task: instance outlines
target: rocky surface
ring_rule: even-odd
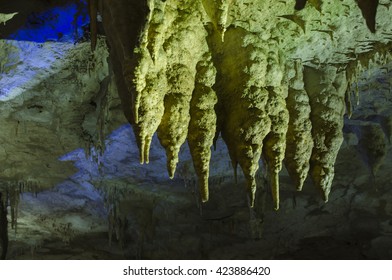
[[[391,39],[389,4],[369,1],[312,1],[307,6],[281,1],[246,1],[224,0],[191,2],[178,0],[164,1],[130,1],[116,0],[108,4],[104,1],[98,10],[95,1],[90,1],[90,10],[102,16],[102,23],[110,48],[110,57],[126,116],[133,128],[140,153],[140,162],[148,162],[150,144],[155,131],[166,152],[169,177],[173,177],[179,160],[178,155],[181,146],[188,140],[198,178],[201,201],[208,201],[208,179],[210,156],[209,150],[213,144],[212,135],[221,136],[226,144],[234,169],[241,168],[246,178],[250,206],[254,205],[257,184],[255,179],[261,157],[266,162],[275,208],[279,209],[279,176],[284,160],[289,167],[291,177],[298,182],[300,176],[306,177],[308,164],[313,182],[320,190],[323,200],[327,201],[334,176],[334,165],[342,140],[343,114],[351,114],[351,98],[348,87],[372,62],[382,66],[390,59]],[[298,116],[298,112],[292,110],[299,102],[303,105],[296,107],[311,114],[296,123],[288,120]],[[309,100],[305,106],[301,100],[300,92],[307,93]],[[308,145],[313,147],[311,154],[303,150],[305,138]],[[287,144],[287,130],[291,141],[298,141],[297,145]],[[302,81],[290,82],[296,76],[303,77]],[[297,183],[297,188],[301,190],[301,183]],[[287,104],[288,93],[291,103]],[[209,67],[200,67],[201,63]]]
[[[209,149],[190,143],[207,135],[205,144],[211,145],[213,130],[202,130],[214,117],[214,68],[209,66],[211,57],[202,51],[193,53],[193,74],[198,73],[196,93],[192,99],[183,92],[189,90],[188,69],[180,68],[177,61],[167,63],[173,70],[169,79],[183,81],[169,90],[173,96],[182,95],[181,101],[189,100],[195,115],[182,117],[181,112],[166,117],[190,120],[194,133],[189,140],[193,155],[186,144],[177,146],[179,161],[173,179],[169,179],[167,168],[167,148],[179,139],[171,139],[167,147],[154,133],[160,122],[152,122],[148,111],[141,111],[146,121],[141,127],[152,140],[149,154],[142,148],[139,131],[126,123],[135,121],[125,105],[132,102],[121,94],[125,88],[122,65],[113,62],[125,61],[119,53],[107,48],[104,37],[98,37],[96,49],[91,52],[89,43],[72,33],[34,41],[34,37],[22,32],[23,39],[0,39],[0,193],[9,195],[0,202],[8,205],[8,259],[392,259],[392,191],[390,187],[392,162],[391,146],[392,122],[392,64],[381,64],[376,46],[367,53],[368,39],[384,45],[389,39],[388,3],[380,1],[375,35],[370,32],[357,6],[344,0],[336,7],[327,2],[321,22],[316,21],[321,12],[311,2],[306,10],[295,12],[297,16],[307,18],[305,31],[301,31],[301,21],[284,17],[276,21],[265,21],[265,28],[279,22],[289,34],[281,46],[293,57],[298,55],[312,67],[307,91],[299,70],[289,73],[291,91],[310,93],[314,103],[328,101],[330,91],[339,96],[339,102],[353,100],[351,118],[341,116],[341,122],[327,132],[335,131],[342,145],[336,151],[335,175],[328,203],[324,203],[309,178],[303,183],[302,192],[297,192],[298,182],[292,180],[284,167],[279,175],[280,193],[280,210],[276,212],[276,193],[270,190],[270,179],[266,174],[269,167],[262,161],[254,161],[260,168],[252,171],[257,185],[254,208],[249,208],[247,174],[233,175],[231,154],[222,138],[217,137],[216,148],[212,148],[208,174],[204,168]],[[216,33],[234,46],[240,46],[235,37],[241,27],[256,33],[262,27],[256,25],[258,12],[250,18],[249,27],[239,20],[251,11],[249,7],[237,3],[229,12],[222,6],[221,15],[214,13],[207,15],[216,19]],[[348,64],[346,74],[353,74],[342,81],[336,73],[337,63],[350,61],[351,55],[359,55],[364,72],[356,65]],[[197,175],[202,178],[209,177],[209,202],[200,203]],[[290,97],[286,103],[294,103],[291,114],[303,113],[301,123],[306,124],[309,107]],[[181,56],[181,49],[176,49],[174,42],[187,43],[184,33],[170,37],[168,49],[173,57]],[[153,54],[163,42],[159,36],[153,37],[145,49]],[[169,15],[192,26],[198,20],[170,11]],[[292,13],[295,6],[279,4],[272,9],[275,13]],[[275,96],[277,91],[269,89],[260,93],[279,104],[284,98]],[[273,122],[281,107],[269,106],[266,113]],[[141,104],[158,106],[148,109],[166,115],[156,103],[144,102],[142,97]],[[145,91],[154,93],[166,84],[162,81]],[[349,83],[348,98],[339,88],[343,81]],[[219,45],[216,50],[230,53],[234,52],[229,45]],[[358,29],[356,41],[350,36],[348,25]],[[161,61],[162,65],[154,69],[157,78],[167,75],[159,69],[166,61]],[[218,65],[218,78],[222,78],[225,63]],[[221,87],[230,87],[223,82],[231,82],[230,75],[219,82]],[[140,164],[141,154],[150,160],[148,164]],[[123,18],[119,16],[110,28],[120,25]],[[198,123],[198,114],[206,116],[205,123]],[[198,161],[201,172],[195,172],[193,164]],[[315,69],[323,70],[319,76],[313,77]],[[253,76],[240,74],[258,84]],[[231,24],[239,27],[233,31],[227,31]],[[166,100],[174,109],[177,101]],[[238,105],[224,100],[231,109]],[[204,91],[209,95],[205,103],[202,98]],[[156,80],[155,76],[148,76],[145,81]],[[333,107],[342,115],[343,107]],[[133,18],[134,24],[144,24],[137,19]],[[360,105],[354,100],[357,91]],[[152,26],[157,32],[164,27]],[[195,160],[200,152],[207,154]],[[159,20],[159,13],[150,21]],[[53,17],[44,18],[53,24]],[[122,2],[113,1],[114,8]],[[203,26],[196,25],[204,35]],[[337,25],[337,15],[343,24]],[[6,24],[17,25],[10,19]],[[117,33],[127,32],[128,26]],[[315,88],[325,94],[317,95]],[[325,101],[317,99],[326,95]],[[208,4],[204,9],[212,11]],[[302,69],[302,61],[296,69]],[[226,123],[227,130],[233,129]]]

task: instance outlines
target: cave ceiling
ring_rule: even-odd
[[[334,165],[343,137],[343,114],[351,115],[351,85],[362,70],[368,68],[371,63],[383,65],[390,59],[391,33],[389,2],[363,1],[296,1],[295,5],[289,1],[206,1],[167,1],[127,2],[127,9],[122,1],[114,1],[107,5],[94,1],[89,2],[90,14],[96,14],[101,5],[103,25],[111,49],[110,54],[127,118],[133,127],[140,153],[139,157],[142,164],[149,161],[150,143],[155,132],[166,151],[168,176],[174,178],[180,148],[187,139],[197,176],[202,201],[208,201],[209,162],[213,143],[221,135],[227,145],[235,175],[239,165],[247,181],[249,204],[253,206],[257,187],[256,179],[260,158],[264,161],[272,190],[275,209],[279,209],[279,174],[284,163],[294,182],[296,189],[300,191],[309,172],[324,201],[328,199],[334,175]],[[90,31],[93,37],[97,30],[95,21]]]
[[[123,226],[126,219],[135,228],[144,228],[133,239],[151,239],[158,219],[181,226],[186,224],[188,214],[179,215],[175,223],[172,217],[183,210],[196,220],[198,214],[203,220],[214,221],[229,218],[240,237],[260,234],[260,225],[272,217],[262,218],[265,208],[283,210],[288,217],[277,218],[276,223],[282,226],[299,218],[287,210],[295,193],[303,189],[304,200],[297,199],[295,205],[314,211],[309,205],[328,202],[334,209],[346,204],[337,197],[365,204],[378,209],[378,203],[362,201],[357,194],[365,191],[361,185],[376,185],[380,192],[389,180],[390,143],[392,132],[391,66],[392,30],[390,0],[296,1],[182,0],[123,0],[101,1],[42,0],[32,1],[17,0],[0,2],[0,185],[2,205],[9,205],[9,226],[16,229],[16,215],[20,207],[18,233],[30,237],[27,245],[43,244],[37,232],[51,234],[67,244],[87,233],[86,227],[99,233],[108,227],[110,243],[115,236],[124,247],[124,235],[131,233]],[[250,228],[243,230],[243,209],[252,209]],[[75,206],[84,216],[80,218],[65,211]],[[33,219],[27,209],[33,205],[40,205]],[[57,219],[45,218],[49,210],[59,211]],[[391,215],[390,206],[385,206],[384,220]],[[24,205],[19,205],[19,193],[25,193]],[[276,233],[272,230],[264,233],[273,241]],[[48,192],[55,187],[56,195],[50,198]],[[129,249],[140,254],[138,244]],[[326,219],[328,224],[336,220],[335,216]],[[392,232],[389,225],[384,225],[384,231]],[[306,218],[314,215],[300,211]],[[132,221],[126,216],[137,213]],[[386,190],[386,201],[392,194]],[[104,223],[100,220],[105,216],[109,219]],[[40,193],[36,199],[30,193]],[[222,230],[230,228],[226,223]],[[295,235],[306,235],[299,231]]]

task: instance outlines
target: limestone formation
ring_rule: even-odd
[[[109,43],[111,59],[125,113],[134,130],[140,152],[140,163],[148,162],[150,144],[155,131],[166,152],[169,177],[174,178],[180,147],[188,139],[203,202],[208,201],[208,181],[212,142],[221,135],[225,142],[237,177],[237,164],[241,167],[246,181],[250,207],[254,205],[256,186],[255,176],[261,158],[266,162],[275,208],[279,209],[279,173],[284,162],[297,190],[301,190],[309,170],[315,184],[322,192],[323,198],[327,202],[334,175],[334,165],[342,140],[343,114],[351,115],[351,83],[361,70],[379,55],[388,56],[391,39],[388,7],[372,1],[297,1],[293,4],[282,1],[241,1],[231,0],[195,1],[169,0],[129,1],[124,7],[121,0],[117,0],[110,4],[102,3],[103,24]],[[121,9],[130,9],[130,16],[138,11],[138,17],[124,17]],[[130,33],[139,35],[129,39]],[[126,28],[121,21],[127,22]]]
[[[252,258],[263,259],[293,257],[391,259],[392,207],[391,173],[392,93],[392,49],[391,0],[301,0],[279,1],[229,0],[13,0],[0,3],[0,258],[20,259],[25,258],[104,259],[225,258],[235,259]],[[329,204],[324,206],[318,198],[312,198],[312,182]]]
[[[338,72],[338,69],[332,66],[321,68],[321,71],[313,68],[305,67],[304,76],[305,89],[308,94],[311,108],[310,118],[312,122],[312,136],[314,145],[310,162],[310,170],[312,178],[316,186],[321,190],[324,201],[328,201],[328,197],[330,192],[334,174],[334,164],[343,139],[343,134],[342,130],[344,121],[343,117],[345,110],[345,93],[347,89],[347,82],[345,70]]]
[[[201,194],[201,198],[203,202],[208,201],[209,194],[208,191],[209,166],[211,154],[211,148],[216,131],[216,114],[214,108],[217,101],[217,97],[215,92],[212,88],[215,82],[215,78],[216,70],[212,63],[211,58],[207,55],[204,60],[199,62],[196,69],[197,70],[195,82],[196,82],[195,87],[190,106],[190,113],[191,117],[189,127],[188,142],[196,171],[199,179],[199,187]]]
[[[311,132],[312,126],[310,116],[311,108],[309,102],[309,98],[304,88],[303,75],[303,68],[302,63],[298,60],[296,60],[290,72],[292,72],[287,100],[287,107],[290,115],[288,129],[286,138],[287,142],[285,160],[285,164],[290,176],[293,180],[295,186],[298,191],[302,190],[303,185],[309,170],[309,161],[312,153],[313,145],[313,141]]]
[[[5,23],[14,17],[14,16],[18,14],[17,12],[15,13],[8,14],[0,13],[0,24],[7,24]]]

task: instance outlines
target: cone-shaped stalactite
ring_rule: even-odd
[[[282,163],[285,156],[286,142],[286,134],[288,126],[289,115],[286,107],[287,87],[281,86],[282,87],[268,88],[269,98],[267,107],[269,116],[271,121],[271,130],[264,140],[263,154],[268,167],[268,171],[271,183],[273,201],[275,210],[279,210],[279,173],[282,168]]]
[[[137,127],[137,138],[139,143],[140,163],[149,162],[149,151],[152,138],[160,123],[165,109],[164,105],[165,91],[167,88],[167,80],[166,73],[161,70],[154,71],[152,66],[149,72],[143,74],[144,79],[139,79],[139,81],[144,81],[143,86],[140,87],[140,98],[137,103],[135,110],[137,110],[137,117],[135,127]]]
[[[304,89],[303,76],[303,68],[302,63],[298,60],[296,60],[290,72],[290,83],[287,101],[287,106],[290,116],[288,129],[286,138],[287,144],[286,148],[285,163],[286,168],[298,191],[302,190],[303,185],[309,170],[309,161],[312,153],[313,145],[313,141],[311,132],[312,126],[310,119],[311,108],[309,102],[309,97]]]
[[[188,132],[188,127],[190,119],[190,103],[194,86],[193,82],[194,78],[188,69],[185,65],[178,64],[173,66],[169,71],[170,76],[168,79],[171,87],[168,93],[165,97],[164,103],[165,111],[160,125],[158,128],[158,137],[162,146],[166,149],[167,165],[170,179],[174,177],[174,173],[178,162],[178,155],[181,145],[185,142]]]
[[[222,124],[222,136],[228,148],[231,159],[233,163],[234,168],[238,162],[243,172],[247,183],[250,205],[253,206],[255,197],[256,187],[255,175],[259,167],[259,160],[262,153],[263,140],[270,131],[271,122],[267,108],[269,93],[265,86],[265,82],[268,62],[267,61],[267,55],[263,49],[256,47],[251,43],[244,48],[239,48],[247,38],[251,41],[251,35],[244,33],[243,29],[233,29],[227,31],[225,35],[225,41],[222,47],[225,59],[217,64],[219,81],[217,85],[219,96],[223,104],[224,112],[219,112],[223,117]],[[236,103],[231,101],[236,99]]]
[[[209,166],[211,154],[211,148],[216,130],[216,115],[214,107],[217,101],[217,97],[215,91],[211,88],[215,83],[216,70],[212,63],[210,55],[206,54],[205,60],[200,61],[196,67],[197,73],[196,72],[195,87],[190,106],[191,106],[190,111],[191,118],[189,126],[189,131],[193,132],[188,135],[188,142],[193,160],[195,170],[199,180],[199,187],[202,201],[204,202],[208,201],[209,195],[208,186],[209,170]]]
[[[345,110],[345,93],[347,89],[346,71],[338,72],[338,68],[331,66],[326,66],[320,69],[305,67],[304,74],[305,89],[308,94],[312,110],[310,116],[312,123],[312,136],[314,143],[310,164],[310,172],[315,185],[321,190],[324,201],[328,201],[328,198],[334,176],[334,164],[343,139],[343,134],[342,130],[344,122],[343,117]]]

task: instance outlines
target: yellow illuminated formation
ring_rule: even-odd
[[[279,209],[279,173],[284,163],[296,189],[301,190],[309,171],[315,185],[321,190],[324,201],[328,200],[334,175],[334,164],[343,139],[342,129],[345,110],[351,108],[351,84],[362,66],[381,54],[384,59],[390,57],[389,16],[388,7],[364,1],[345,0],[340,1],[278,1],[210,0],[195,1],[179,0],[128,1],[114,0],[99,4],[110,49],[110,56],[125,114],[133,127],[140,151],[140,163],[148,163],[150,144],[155,131],[166,152],[168,173],[171,179],[175,174],[180,148],[187,140],[199,182],[201,199],[204,203],[209,198],[208,189],[209,166],[213,142],[220,134],[226,143],[235,173],[239,164],[247,182],[250,206],[254,205],[256,186],[256,175],[261,158],[266,163],[275,209]],[[352,41],[354,29],[356,41]]]

